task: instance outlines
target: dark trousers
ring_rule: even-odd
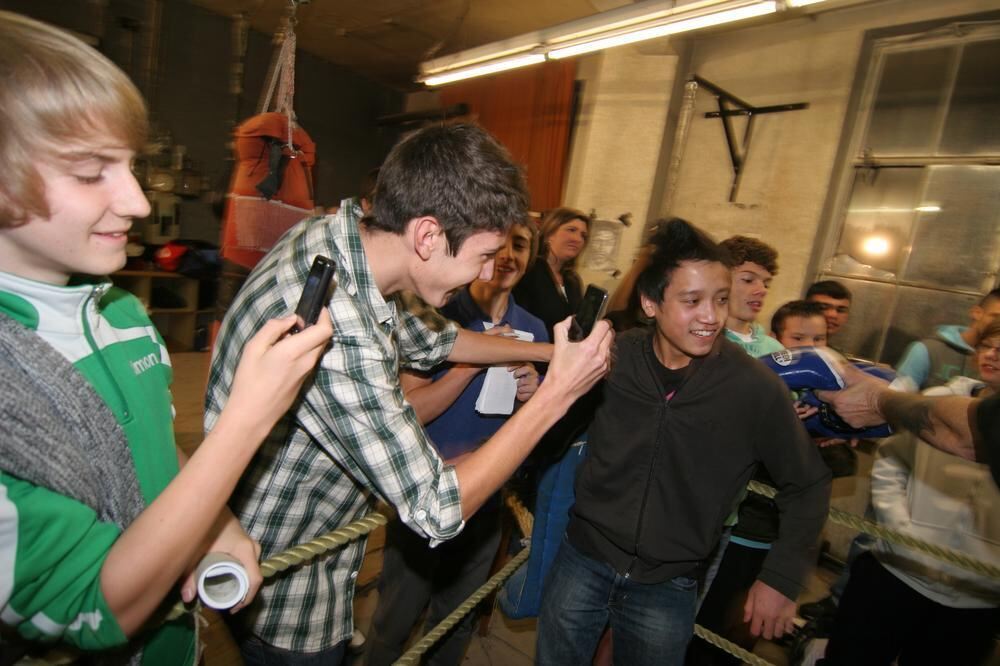
[[[756,582],[769,551],[765,549],[752,548],[731,540],[727,546],[717,573],[703,601],[696,618],[696,623],[751,651],[757,639],[749,633],[749,624],[743,621],[743,610],[750,587]],[[741,660],[702,640],[694,640],[689,647],[685,663],[689,666],[705,666],[740,665]]]
[[[255,636],[244,627],[239,616],[224,613],[220,615],[227,625],[239,650],[245,666],[343,666],[345,662],[346,648],[349,641],[343,641],[328,649],[313,653],[304,653],[283,649],[266,643]]]
[[[1000,626],[1000,609],[969,609],[948,607],[928,599],[905,584],[879,563],[873,554],[865,553],[858,557],[852,568],[850,578],[839,605],[823,666],[888,666],[896,659],[899,666],[939,666],[943,665],[974,666],[983,663],[992,650],[994,633]]]
[[[424,539],[397,520],[387,526],[383,568],[379,581],[379,601],[373,617],[366,660],[367,666],[388,666],[399,658],[414,627],[426,607],[425,631],[431,630],[461,604],[487,580],[500,540],[500,503],[494,500],[471,518],[458,536],[432,549]],[[461,663],[473,630],[474,614],[470,613],[426,653],[425,663],[441,666],[455,666]]]

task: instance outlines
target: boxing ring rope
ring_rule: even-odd
[[[378,527],[387,524],[387,518],[382,514],[375,512],[367,516],[312,540],[275,555],[262,562],[260,566],[263,577],[268,578],[293,566],[307,562],[326,552],[334,550],[369,533]]]
[[[388,522],[386,516],[377,512],[373,512],[365,517],[333,530],[312,540],[283,551],[261,562],[260,567],[263,578],[267,579],[291,567],[308,562],[318,556],[341,547],[367,534]],[[182,601],[178,601],[165,616],[165,621],[173,620],[190,610],[197,610],[198,603],[188,606]]]
[[[934,558],[993,579],[1000,579],[1000,567],[970,557],[959,551],[933,544],[893,530],[831,506],[828,517],[831,522],[860,531],[895,545],[900,545],[917,550]],[[752,492],[773,499],[777,491],[770,486],[751,480],[746,487]]]
[[[497,588],[519,568],[526,562],[530,553],[530,546],[526,546],[499,571],[471,595],[450,614],[422,638],[393,664],[407,666],[419,663],[421,656],[480,603],[487,596]]]
[[[848,527],[894,544],[912,548],[937,559],[994,579],[1000,579],[1000,567],[969,557],[961,552],[926,542],[866,520],[862,517],[831,507],[828,517],[831,522]],[[387,523],[387,518],[380,513],[374,512],[365,517],[275,555],[261,562],[261,575],[266,579],[293,566],[305,563],[324,553],[337,549]],[[454,611],[422,638],[395,663],[407,666],[418,663],[420,657],[488,595],[496,589],[528,560],[530,552],[530,543]],[[699,625],[695,625],[694,634],[700,638],[753,666],[775,666],[767,661]],[[526,535],[531,535],[533,517],[513,495],[505,493],[505,503],[512,512],[522,532]],[[750,491],[772,499],[778,493],[773,487],[751,480],[747,486]],[[173,619],[186,612],[197,611],[200,605],[196,603],[189,607],[179,601],[167,615],[167,619]]]

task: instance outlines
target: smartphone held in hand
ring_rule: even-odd
[[[296,333],[303,329],[316,323],[321,310],[328,301],[330,286],[335,270],[335,262],[325,256],[317,255],[312,265],[295,312],[301,323],[297,323],[292,329],[292,333]]]
[[[571,321],[568,336],[570,341],[578,341],[588,337],[593,327],[604,315],[608,297],[608,291],[594,285],[589,285],[584,295],[579,308]]]

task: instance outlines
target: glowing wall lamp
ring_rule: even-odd
[[[864,253],[872,257],[882,257],[888,254],[890,249],[890,243],[888,239],[883,236],[870,236],[863,241],[862,246]]]

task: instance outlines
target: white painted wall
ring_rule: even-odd
[[[633,225],[624,229],[618,255],[618,264],[624,273],[641,239],[642,229],[654,186],[654,180],[667,126],[667,113],[678,60],[677,56],[622,47],[581,60],[577,75],[584,80],[583,96],[572,145],[564,201],[565,205],[588,211],[594,208],[601,219],[614,219],[627,211],[633,214]],[[583,269],[581,273],[585,284],[591,282],[613,290],[617,281],[606,273],[594,273]]]

